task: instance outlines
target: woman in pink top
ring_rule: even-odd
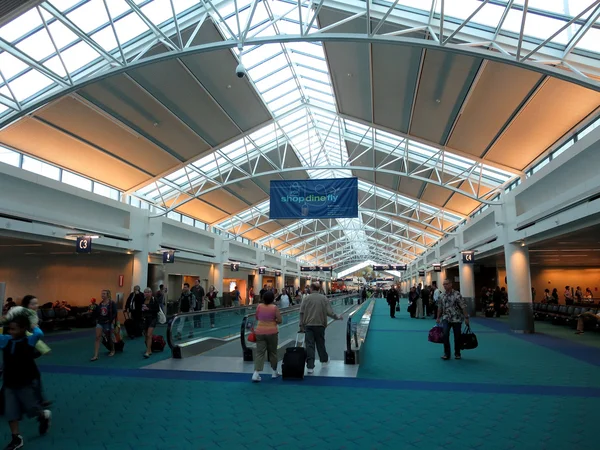
[[[272,378],[275,379],[280,375],[277,370],[278,362],[277,350],[278,344],[278,324],[282,323],[282,318],[278,307],[274,304],[274,296],[273,292],[267,291],[263,296],[263,303],[258,306],[256,312],[256,320],[257,324],[254,331],[256,335],[256,349],[254,357],[255,370],[252,377],[252,382],[261,382],[260,372],[264,369],[264,360],[267,353],[273,370]]]

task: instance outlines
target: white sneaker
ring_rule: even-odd
[[[320,363],[323,365],[325,365],[329,364],[330,360],[329,358],[327,361],[323,362]]]
[[[314,369],[307,369],[307,374],[309,374],[309,375],[314,373]]]
[[[272,374],[272,379],[276,379],[277,378],[281,375],[280,374],[277,370],[274,370]]]
[[[260,382],[261,380],[260,373],[255,371],[253,374],[252,378],[252,382]]]

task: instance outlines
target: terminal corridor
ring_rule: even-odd
[[[596,432],[588,423],[594,416],[600,394],[597,382],[600,376],[600,349],[542,332],[530,337],[509,333],[504,320],[476,318],[472,327],[480,342],[478,349],[464,352],[462,361],[441,361],[441,346],[427,342],[427,332],[435,321],[409,319],[405,300],[396,319],[391,319],[386,301],[378,298],[367,337],[363,363],[356,378],[306,376],[303,381],[267,380],[259,384],[251,384],[248,374],[143,369],[141,341],[127,341],[125,353],[90,364],[87,359],[92,338],[84,333],[62,336],[59,341],[48,339],[54,353],[39,361],[48,398],[55,402],[53,432],[38,438],[33,423],[25,422],[23,432],[31,449],[177,449],[265,448],[380,449],[386,448],[543,449],[595,449]],[[157,360],[169,356],[165,351]]]

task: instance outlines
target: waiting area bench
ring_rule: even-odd
[[[587,305],[583,304],[577,305],[564,305],[541,303],[534,303],[533,306],[534,318],[537,320],[544,321],[549,320],[556,325],[568,325],[575,329],[577,325],[577,320],[580,315],[587,312],[596,314],[600,311],[600,307],[596,305]],[[589,322],[586,322],[586,330],[592,330],[600,332],[600,323],[593,324]]]

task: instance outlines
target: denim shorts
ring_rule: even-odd
[[[37,392],[35,382],[33,384],[18,388],[4,388],[5,406],[5,412],[4,416],[7,421],[17,421],[21,420],[24,414],[30,417],[35,417],[40,414],[41,408],[39,402],[39,396]]]
[[[96,326],[96,328],[100,328],[103,329],[104,333],[108,334],[112,332],[113,328],[113,324],[111,323],[105,323],[101,324],[99,322]]]

